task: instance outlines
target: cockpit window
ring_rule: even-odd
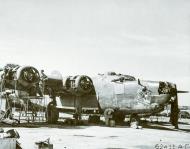
[[[127,81],[135,81],[136,80],[135,77],[127,75],[124,75],[122,76],[117,79],[112,80],[112,82],[119,82],[117,83],[121,82],[120,83]]]
[[[125,80],[131,81],[135,81],[136,80],[135,77],[128,75],[123,75],[125,76]]]
[[[107,72],[107,75],[113,76],[117,74],[114,72]]]

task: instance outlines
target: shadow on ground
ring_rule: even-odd
[[[60,121],[55,124],[48,124],[47,122],[43,122],[27,123],[21,123],[15,126],[10,125],[2,123],[0,123],[0,127],[19,127],[32,128],[36,128],[45,127],[52,128],[69,129],[83,129],[87,128],[91,126],[94,126],[107,127],[102,120],[99,124],[94,124],[92,123],[88,124],[88,122],[84,120],[77,124]],[[151,129],[166,130],[173,131],[177,131],[190,132],[190,124],[183,122],[179,122],[179,129],[173,129],[170,123],[168,122],[157,122],[141,121],[141,125],[143,129],[147,129],[145,128]],[[130,128],[130,126],[129,122],[124,122],[124,123],[117,125],[116,124],[116,128]],[[184,126],[186,127],[183,127]],[[189,128],[186,128],[187,127]]]

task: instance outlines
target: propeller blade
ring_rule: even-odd
[[[189,93],[189,91],[183,91],[177,90],[177,93]]]
[[[178,117],[179,113],[178,102],[178,97],[176,93],[175,98],[175,99],[171,104],[171,108],[170,121],[173,126],[175,126],[176,129],[178,129]]]

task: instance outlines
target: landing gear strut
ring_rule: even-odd
[[[114,111],[114,109],[109,108],[104,111],[105,122],[106,126],[115,126],[115,120],[113,119],[114,115],[113,117]]]
[[[125,118],[125,114],[123,112],[119,111],[109,108],[104,111],[105,122],[107,126],[115,126],[115,124],[120,124],[124,123]]]
[[[116,111],[114,114],[114,119],[116,124],[123,124],[125,119],[125,114],[122,112]]]
[[[100,116],[98,115],[90,115],[88,119],[88,121],[89,123],[98,124],[100,123]]]
[[[135,114],[131,114],[130,119],[130,126],[137,129],[139,128],[140,120],[139,116],[138,115],[138,114],[133,113]]]
[[[57,122],[59,117],[59,113],[54,102],[55,101],[53,101],[49,103],[47,107],[47,111],[46,116],[47,121],[49,124],[53,124]]]

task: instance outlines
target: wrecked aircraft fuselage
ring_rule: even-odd
[[[112,119],[116,119],[119,121],[123,121],[126,115],[132,115],[136,117],[140,114],[141,115],[150,115],[158,113],[164,110],[164,106],[173,102],[177,99],[177,92],[175,84],[169,83],[170,82],[136,80],[135,78],[131,76],[113,73],[106,74],[101,74],[97,76],[90,78],[86,76],[86,83],[84,80],[80,82],[78,78],[85,78],[80,76],[74,77],[68,77],[73,79],[67,79],[66,84],[64,80],[63,83],[64,92],[60,96],[62,107],[58,109],[64,112],[71,111],[71,106],[75,109],[77,113],[87,112],[92,111],[92,114],[97,108],[99,113],[109,117]],[[175,118],[178,114],[178,107],[174,105],[175,109],[173,112],[176,113],[173,115]],[[81,82],[84,87],[85,85],[87,91],[81,90]],[[175,124],[176,122],[176,117],[175,119]]]
[[[153,113],[160,112],[164,107],[170,100],[171,96],[169,92],[159,93],[159,90],[164,90],[164,87],[160,89],[160,83],[162,82],[150,81],[141,81],[137,80],[130,76],[126,77],[123,75],[111,75],[107,74],[109,75],[102,75],[92,78],[97,97],[101,109],[105,109],[110,108],[122,111],[126,114],[137,113]]]

